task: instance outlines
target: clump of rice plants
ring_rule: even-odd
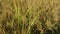
[[[60,24],[59,26],[60,22],[60,0],[0,0],[0,34],[60,34]]]

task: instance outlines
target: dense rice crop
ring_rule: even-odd
[[[60,0],[0,0],[0,34],[60,34]]]

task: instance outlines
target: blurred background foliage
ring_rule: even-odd
[[[60,34],[60,0],[0,0],[0,34]]]

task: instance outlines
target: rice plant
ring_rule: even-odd
[[[0,34],[60,34],[60,24],[59,26],[60,22],[60,0],[0,0]]]

